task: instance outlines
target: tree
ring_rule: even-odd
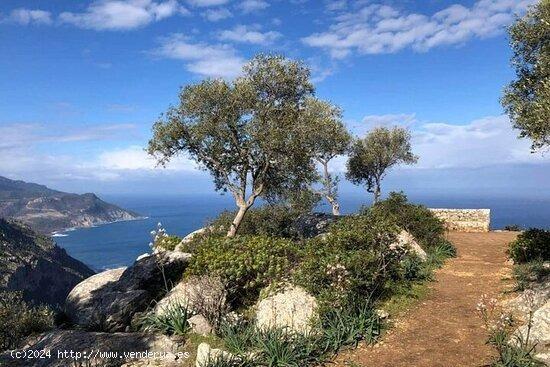
[[[532,149],[536,150],[550,145],[550,0],[543,0],[531,8],[523,18],[519,18],[509,29],[510,41],[513,53],[512,63],[515,68],[517,79],[510,83],[505,90],[501,102],[516,128],[520,130],[520,137],[526,137],[532,139]]]
[[[314,98],[307,98],[304,118],[309,121],[306,125],[311,128],[308,134],[308,138],[309,146],[312,151],[314,161],[320,166],[321,170],[320,178],[321,190],[314,190],[317,194],[322,196],[331,204],[333,215],[340,215],[340,206],[337,199],[339,177],[330,173],[328,165],[331,160],[337,156],[345,154],[348,150],[351,142],[351,137],[346,128],[342,122],[342,113],[341,109],[327,102]]]
[[[271,55],[258,55],[243,67],[243,75],[232,82],[221,80],[208,80],[182,88],[179,106],[171,108],[153,127],[154,136],[149,143],[148,152],[157,158],[158,163],[165,165],[172,157],[184,152],[212,175],[216,190],[230,191],[235,200],[238,211],[227,233],[228,237],[234,237],[243,218],[258,197],[274,198],[302,182],[308,182],[316,173],[309,150],[303,149],[307,129],[303,124],[308,121],[301,118],[306,100],[313,92],[309,71],[302,63]]]
[[[391,130],[383,127],[379,127],[374,129],[362,139],[357,139],[353,144],[347,164],[347,168],[346,177],[352,182],[357,185],[364,184],[368,192],[374,193],[374,203],[379,201],[381,193],[381,182],[385,176],[389,168],[399,164],[415,164],[419,158],[412,153],[410,141],[411,137],[409,132],[403,128],[396,127]]]

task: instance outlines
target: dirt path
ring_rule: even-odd
[[[497,295],[508,285],[502,278],[509,274],[510,267],[506,263],[505,250],[508,244],[517,234],[508,232],[492,233],[450,233],[449,238],[458,248],[458,257],[447,262],[445,266],[436,273],[436,281],[431,284],[428,296],[402,317],[384,336],[382,342],[373,347],[365,346],[345,352],[338,357],[336,366],[371,367],[401,367],[434,367],[483,366],[491,359],[491,350],[485,345],[486,335],[480,327],[480,322],[475,313],[475,305],[482,294]]]

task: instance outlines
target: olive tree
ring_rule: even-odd
[[[509,29],[510,42],[513,52],[512,63],[515,68],[517,79],[511,82],[505,90],[504,95],[501,102],[516,128],[520,130],[520,137],[526,137],[532,140],[532,150],[550,146],[550,0],[543,0],[531,8],[524,17],[517,20]]]
[[[390,168],[400,164],[415,164],[419,158],[411,152],[410,134],[406,129],[398,127],[390,129],[383,127],[377,127],[370,132],[362,139],[358,139],[353,143],[347,165],[346,177],[353,183],[357,185],[365,185],[367,191],[374,194],[374,202],[378,203],[381,193],[381,182]]]
[[[179,105],[171,108],[153,127],[153,138],[149,141],[148,152],[157,158],[159,164],[164,164],[176,155],[184,153],[212,175],[216,190],[229,191],[234,197],[238,210],[227,233],[228,237],[234,237],[243,218],[258,197],[274,198],[300,183],[311,180],[315,173],[310,150],[303,149],[307,130],[304,125],[308,120],[301,118],[307,98],[314,92],[309,71],[302,63],[271,55],[258,55],[243,67],[243,75],[231,82],[220,80],[208,80],[183,88],[179,96]]]
[[[311,149],[315,163],[320,167],[321,171],[319,177],[319,181],[321,185],[320,190],[314,190],[314,192],[323,197],[328,201],[332,208],[333,215],[340,215],[340,206],[337,199],[339,177],[331,173],[329,169],[329,163],[333,158],[346,153],[351,142],[351,137],[342,121],[342,113],[341,109],[325,101],[320,100],[316,98],[307,98],[304,118],[309,121],[306,125],[310,127],[308,135],[309,148]]]

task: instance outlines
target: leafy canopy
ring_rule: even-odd
[[[203,168],[211,173],[217,190],[232,191],[239,206],[251,205],[256,197],[263,196],[268,198],[276,196],[289,187],[312,176],[314,171],[309,151],[303,148],[306,130],[304,124],[305,120],[300,118],[306,101],[313,93],[309,70],[300,62],[288,60],[280,56],[258,55],[243,67],[243,76],[231,82],[220,80],[207,80],[182,88],[179,105],[171,108],[153,127],[154,136],[149,143],[148,152],[156,157],[159,163],[164,164],[180,153],[185,153]],[[248,191],[251,200],[245,201]]]
[[[520,137],[526,137],[532,140],[532,150],[550,146],[550,0],[542,0],[541,2],[533,6],[525,16],[519,19],[509,28],[510,42],[513,53],[512,63],[516,71],[517,79],[510,83],[506,89],[501,102],[516,128],[520,130]]]

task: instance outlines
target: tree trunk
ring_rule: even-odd
[[[332,211],[333,215],[338,216],[340,215],[340,206],[338,202],[333,198],[330,196],[326,196],[327,199],[332,207]]]
[[[227,233],[227,237],[231,238],[235,236],[244,217],[250,206],[246,204],[244,205],[239,205],[239,209]]]
[[[374,204],[378,203],[380,201],[381,191],[380,184],[377,180],[375,187],[374,194]]]

